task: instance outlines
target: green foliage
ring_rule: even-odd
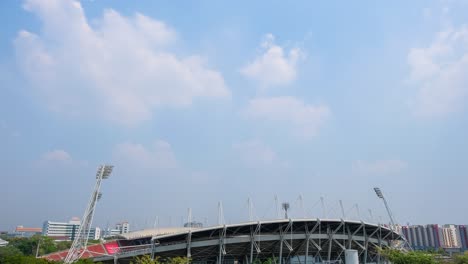
[[[160,263],[157,258],[154,260],[153,261],[149,255],[145,255],[140,257],[136,257],[135,256],[134,261],[129,262],[132,264],[158,264]]]
[[[456,264],[468,264],[468,254],[466,251],[465,254],[461,255],[458,255],[454,257],[454,259],[453,263]]]
[[[22,256],[23,254],[19,249],[11,245],[6,245],[8,246],[0,247],[0,259],[3,257],[15,256],[19,255]]]
[[[97,262],[97,263],[92,261],[91,259],[81,259],[76,262],[74,263],[77,264],[102,264],[101,262]]]
[[[5,264],[21,264],[25,263],[32,264],[52,264],[57,262],[49,261],[44,259],[38,258],[32,257],[34,256],[14,255],[11,255],[7,256],[0,256],[0,263]]]
[[[58,251],[57,244],[52,238],[39,235],[36,235],[30,238],[11,238],[9,241],[9,245],[14,247],[21,251],[23,255],[30,256],[35,256],[38,245],[39,245],[39,255],[42,255]]]
[[[434,255],[426,252],[420,252],[416,251],[408,252],[404,252],[396,250],[383,250],[382,255],[392,262],[394,264],[436,264],[437,262],[434,257]]]
[[[171,264],[188,264],[190,263],[190,259],[186,257],[172,257],[174,258],[169,258],[166,263]]]
[[[72,241],[58,241],[60,242],[56,242],[56,248],[57,250],[55,251],[61,251],[66,250],[70,248],[72,244]]]
[[[134,264],[163,264],[161,263],[168,264],[189,264],[190,262],[190,258],[184,257],[175,257],[169,258],[162,260],[158,257],[156,257],[153,261],[149,255],[143,255],[145,256],[135,257],[134,260],[129,263]]]
[[[278,258],[276,257],[272,257],[274,258],[268,258],[263,260],[257,259],[252,262],[255,264],[274,264],[278,263]]]

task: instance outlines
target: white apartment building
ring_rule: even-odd
[[[129,223],[125,221],[117,224],[116,225],[116,229],[119,230],[120,235],[121,234],[128,233],[130,230]]]
[[[105,237],[110,237],[121,234],[129,233],[130,231],[130,227],[128,222],[124,221],[125,222],[117,223],[114,229],[107,229],[105,233]]]
[[[61,222],[45,221],[43,226],[42,233],[45,236],[51,237],[57,240],[73,240],[78,233],[79,228],[81,223],[78,218],[74,218],[68,222]],[[99,227],[91,228],[88,239],[96,240],[101,237],[101,230]]]
[[[458,234],[458,227],[455,225],[444,225],[442,229],[443,241],[443,247],[448,248],[460,248],[461,246],[460,240]]]

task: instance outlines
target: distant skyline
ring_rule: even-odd
[[[104,227],[126,219],[134,227],[151,226],[158,216],[162,225],[177,224],[187,216],[187,208],[192,208],[194,219],[216,224],[218,200],[223,202],[226,222],[248,221],[247,198],[251,197],[258,218],[270,218],[275,215],[274,198],[291,203],[291,217],[302,217],[298,199],[300,194],[308,217],[322,216],[319,202],[321,195],[339,216],[338,200],[343,200],[346,211],[358,204],[364,219],[369,215],[368,208],[388,222],[384,206],[372,191],[375,186],[382,188],[400,224],[468,224],[467,192],[468,182],[468,2],[463,0],[372,2],[251,1],[222,2],[205,0],[193,2],[82,0],[0,1],[0,169],[1,202],[0,230],[13,230],[17,225],[38,226],[46,220],[67,221],[74,216],[81,217],[93,187],[95,170],[101,162],[116,165],[113,174],[103,185],[103,197],[97,207],[94,225]]]

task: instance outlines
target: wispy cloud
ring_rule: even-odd
[[[56,161],[59,162],[71,162],[72,160],[72,158],[70,154],[64,150],[58,149],[50,151],[49,151],[42,154],[40,159],[43,161],[50,162]]]
[[[147,147],[141,144],[127,142],[118,144],[115,147],[113,151],[113,159],[116,163],[144,169],[177,168],[178,164],[174,153],[171,146],[168,142],[162,140],[158,140]]]
[[[92,27],[89,23],[79,2],[74,0],[55,0],[49,1],[29,0],[24,4],[25,9],[37,15],[42,23],[41,33],[34,33],[24,30],[19,32],[15,41],[18,65],[30,82],[34,92],[40,95],[51,110],[75,116],[99,116],[123,125],[134,125],[151,118],[153,113],[157,108],[166,106],[185,107],[192,104],[193,99],[199,97],[222,98],[229,97],[230,93],[220,72],[208,68],[202,57],[195,55],[180,58],[169,49],[177,40],[177,33],[165,23],[138,13],[131,17],[126,17],[111,9],[106,10]]]
[[[271,148],[262,142],[258,140],[250,140],[236,143],[232,146],[241,160],[248,166],[256,167],[269,166],[275,164],[277,165],[280,161],[278,157],[276,152]]]
[[[85,160],[81,160],[73,157],[70,153],[65,150],[61,149],[52,149],[54,150],[47,151],[41,154],[38,159],[36,159],[33,163],[34,166],[43,167],[55,167],[55,166],[71,168],[80,168],[88,166],[88,162]]]
[[[366,175],[372,175],[377,176],[382,175],[386,175],[399,173],[404,170],[408,167],[408,163],[402,160],[396,159],[386,159],[382,160],[367,161],[359,160],[353,162],[352,169],[354,173]]]
[[[305,138],[309,138],[317,134],[323,124],[331,115],[330,109],[325,105],[313,105],[307,104],[297,98],[289,96],[283,96],[279,97],[261,98],[251,100],[244,111],[244,115],[251,119],[264,120],[268,122],[277,123],[291,127],[293,133]]]

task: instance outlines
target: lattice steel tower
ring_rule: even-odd
[[[86,249],[92,222],[97,202],[102,196],[100,192],[101,183],[103,179],[108,179],[113,169],[113,165],[100,165],[96,173],[96,183],[92,194],[87,207],[83,216],[78,232],[75,237],[71,247],[63,263],[74,263],[82,256]]]

